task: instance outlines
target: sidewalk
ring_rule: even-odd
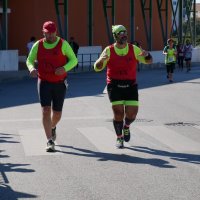
[[[25,65],[25,63],[20,63],[19,66],[19,71],[1,71],[0,74],[0,83],[3,82],[13,81],[20,80],[27,78],[29,78],[29,73]],[[140,65],[140,70],[157,69],[164,69],[165,67],[166,66],[162,63],[154,63],[149,65],[141,64]],[[80,73],[89,72],[93,72],[93,67],[91,66],[80,66],[77,68],[72,69],[70,72],[67,73]],[[200,63],[192,63],[192,68],[200,67]],[[176,70],[178,66],[176,64]]]

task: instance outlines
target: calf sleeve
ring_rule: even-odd
[[[125,124],[123,124],[127,127],[131,126],[129,125],[136,119],[128,119],[126,116],[125,120]]]
[[[123,121],[117,121],[113,120],[113,124],[115,129],[116,135],[118,136],[122,135],[123,123]]]

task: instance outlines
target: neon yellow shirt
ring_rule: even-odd
[[[67,41],[65,39],[62,44],[62,50],[61,48],[63,55],[64,55],[68,58],[68,62],[63,66],[66,72],[69,71],[77,65],[78,61],[71,47]],[[26,61],[26,64],[30,72],[34,67],[34,64],[37,59],[37,55],[38,51],[39,41],[37,41],[33,46],[30,52]],[[58,43],[60,39],[61,38],[57,36],[57,38],[55,42],[51,44],[47,43],[48,42],[43,42],[44,48],[49,49],[51,49],[55,47]]]
[[[140,56],[140,53],[142,53],[142,50],[138,47],[136,45],[132,45],[133,47],[133,51],[135,55],[136,60],[138,60],[138,62],[146,64],[145,58],[144,56]],[[114,44],[114,49],[117,55],[122,56],[123,56],[127,55],[129,50],[128,45],[128,43],[125,48],[121,49],[117,48]],[[110,59],[110,50],[109,46],[105,48],[101,54],[100,57],[105,54],[107,54]],[[103,70],[106,66],[108,61],[110,60],[108,59],[109,60],[105,61],[104,60],[103,67],[102,69],[98,69],[96,66],[96,62],[94,65],[94,70],[98,72],[99,71]]]

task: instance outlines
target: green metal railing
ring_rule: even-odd
[[[5,50],[8,48],[8,13],[7,4],[7,0],[0,0],[0,7],[2,7],[2,17],[0,19],[1,19],[0,24],[0,49]]]
[[[160,24],[158,28],[162,29],[161,30],[163,45],[165,44],[168,37],[172,37],[176,38],[178,42],[184,43],[186,39],[190,39],[193,45],[196,46],[196,0],[177,0],[176,5],[177,6],[173,6],[173,0],[140,0],[140,4],[137,4],[137,9],[141,9],[142,13],[144,27],[146,40],[148,45],[148,50],[152,50],[153,38],[152,24],[153,20],[152,9],[157,5]],[[59,32],[63,38],[68,39],[68,34],[69,30],[68,23],[68,0],[54,0]],[[8,4],[8,0],[0,0],[0,6],[2,9],[2,13],[0,13],[0,49],[8,49],[8,15],[7,10]],[[102,0],[102,5],[104,13],[104,16],[106,23],[107,34],[109,43],[113,43],[113,39],[111,31],[111,25],[115,23],[115,5],[118,2],[114,0]],[[93,0],[88,0],[88,25],[86,24],[88,28],[88,45],[91,46],[93,45],[93,6],[96,2]],[[135,0],[129,0],[130,8],[130,37],[132,43],[135,39]],[[183,20],[183,11],[185,11],[186,21]],[[169,23],[172,19],[172,25],[169,30]],[[111,17],[108,13],[108,9],[111,9]],[[178,15],[179,22],[177,25],[177,16]],[[183,24],[187,25],[183,30]]]

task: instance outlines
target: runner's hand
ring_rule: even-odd
[[[139,55],[139,56],[143,56],[144,57],[148,56],[148,52],[144,50],[142,50],[142,51]]]
[[[34,68],[30,71],[30,76],[34,78],[36,78],[38,74],[37,70]]]
[[[107,61],[109,58],[107,54],[105,53],[100,56],[100,60],[103,65],[104,61]]]
[[[55,74],[59,76],[60,75],[62,75],[67,72],[65,71],[64,67],[60,67],[55,70]]]

